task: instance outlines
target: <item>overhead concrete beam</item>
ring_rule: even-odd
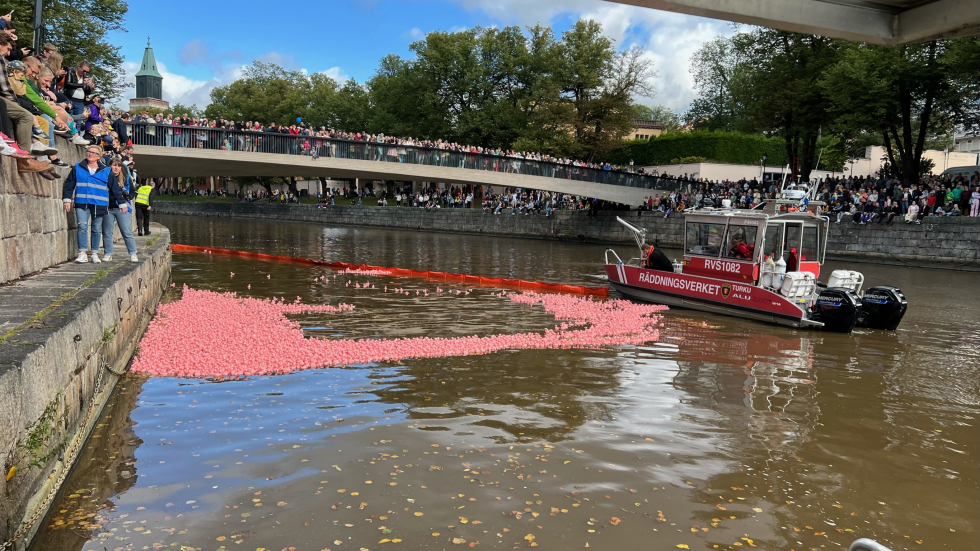
[[[980,7],[975,0],[928,0],[916,8],[905,10],[900,6],[859,0],[606,0],[612,2],[660,10],[712,18],[880,45],[891,45],[980,32]]]
[[[516,187],[585,196],[630,205],[639,205],[656,190],[509,173],[402,163],[395,163],[327,157],[313,158],[309,156],[136,145],[133,152],[138,160],[140,177],[202,177],[215,176],[238,177],[320,177],[437,182],[491,186],[501,191],[506,187]]]
[[[980,3],[976,0],[940,0],[932,3],[927,4],[902,12],[897,16],[899,20],[900,42],[912,42],[976,34],[980,33]]]

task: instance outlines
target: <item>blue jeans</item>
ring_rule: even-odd
[[[48,135],[47,139],[49,147],[55,147],[55,132],[54,134],[55,127],[54,120],[47,115],[42,113],[40,116],[42,118],[47,122],[48,126]]]
[[[89,226],[91,220],[92,242],[96,252],[102,237],[102,231],[105,215],[94,215],[95,206],[91,205],[76,205],[75,212],[78,225],[77,234],[78,248],[80,252],[86,252],[89,248]]]
[[[124,213],[118,208],[109,209],[109,214],[103,218],[102,225],[102,241],[105,254],[109,255],[113,254],[113,246],[114,222],[118,223],[122,235],[129,255],[133,255],[137,253],[136,243],[131,229],[132,223],[132,209]]]
[[[75,115],[80,115],[83,113],[85,105],[84,99],[79,100],[72,98],[70,100],[72,105],[70,114],[74,116]]]

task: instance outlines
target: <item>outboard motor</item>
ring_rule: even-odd
[[[861,313],[862,300],[849,289],[839,287],[824,289],[818,296],[813,306],[813,320],[823,322],[825,330],[842,333],[850,333],[855,326]]]
[[[861,327],[867,327],[872,329],[895,330],[898,326],[907,310],[907,300],[900,289],[890,286],[876,286],[866,290],[862,298],[862,314],[858,322]]]

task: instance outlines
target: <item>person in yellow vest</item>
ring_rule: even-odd
[[[138,188],[135,201],[138,236],[150,235],[149,225],[150,223],[150,212],[152,209],[152,201],[156,194],[155,187],[152,185],[151,180],[147,179],[145,184]]]

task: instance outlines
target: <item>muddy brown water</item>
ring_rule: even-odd
[[[909,313],[896,333],[859,330],[848,336],[783,328],[683,310],[667,312],[659,342],[613,349],[504,352],[490,355],[366,365],[228,382],[129,377],[124,378],[33,545],[33,550],[333,550],[506,548],[687,549],[844,549],[858,537],[871,537],[894,549],[960,550],[980,548],[980,347],[978,274],[851,263],[873,284],[897,284],[910,299]],[[407,268],[595,285],[604,247],[530,240],[251,221],[161,217],[176,242]],[[311,338],[444,335],[532,330],[549,327],[549,316],[526,313],[484,291],[457,298],[399,296],[310,282],[328,270],[290,263],[268,263],[197,254],[174,254],[172,300],[181,285],[320,303],[351,302],[359,309],[351,315],[298,318]],[[398,280],[406,289],[436,287],[432,282]],[[393,278],[365,278],[380,286]]]

